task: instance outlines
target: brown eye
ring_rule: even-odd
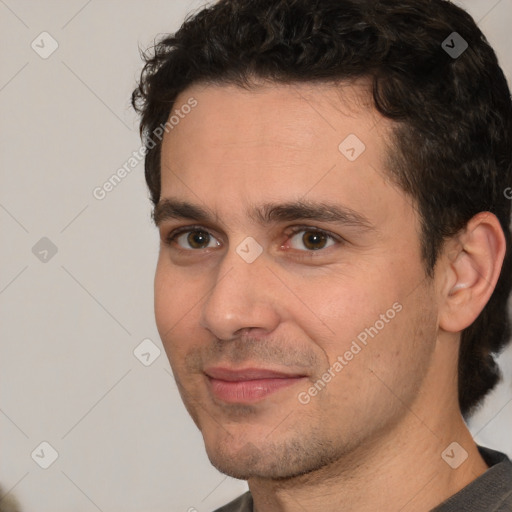
[[[312,231],[305,231],[302,238],[302,241],[305,247],[310,250],[314,250],[323,249],[328,241],[328,237],[324,233]]]
[[[187,229],[189,230],[184,230],[175,234],[171,234],[168,239],[168,243],[175,244],[184,249],[191,250],[199,250],[209,248],[219,247],[221,245],[214,236],[207,231],[202,229]]]
[[[211,238],[208,232],[202,231],[192,231],[188,233],[187,240],[189,246],[195,249],[200,249],[208,247]]]
[[[306,229],[297,229],[294,234],[290,236],[289,243],[291,248],[307,252],[318,251],[339,243],[335,237],[327,232],[317,229]]]

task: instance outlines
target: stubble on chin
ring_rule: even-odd
[[[210,462],[221,472],[237,479],[247,480],[255,478],[277,480],[287,480],[311,474],[336,462],[343,454],[344,449],[330,439],[316,437],[314,433],[305,434],[285,432],[285,438],[280,440],[276,432],[255,442],[249,441],[237,448],[236,438],[227,436],[222,441],[218,441],[212,445],[208,445],[207,436],[205,438],[206,449]]]

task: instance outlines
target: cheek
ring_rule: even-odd
[[[160,258],[156,269],[154,285],[154,304],[156,325],[162,341],[168,355],[176,350],[171,341],[178,339],[190,339],[190,335],[183,334],[190,333],[192,329],[197,328],[197,313],[200,303],[201,292],[199,283],[184,276],[177,270],[173,270]]]
[[[179,302],[177,299],[176,289],[171,277],[166,270],[161,257],[160,258],[157,265],[154,282],[154,299],[155,317],[157,326],[161,339],[165,343],[166,334],[172,327],[175,322],[176,313],[177,313],[176,307],[179,307]]]
[[[383,279],[384,272],[375,273],[351,274],[337,272],[319,279],[301,280],[301,287],[293,289],[300,300],[295,301],[293,317],[309,338],[316,341],[331,360],[351,348],[352,341],[359,339],[363,342],[371,337],[368,331],[374,335],[376,327],[379,333],[386,331],[400,313],[396,310],[401,308],[397,303],[400,296],[400,282]]]
[[[415,269],[410,263],[408,267],[402,265],[403,272],[398,272],[396,266],[384,265],[358,272],[339,272],[320,280],[302,281],[300,288],[295,288],[296,295],[306,303],[309,308],[294,306],[293,318],[308,338],[314,341],[318,354],[322,353],[323,367],[318,369],[315,378],[320,378],[329,368],[336,377],[327,394],[342,402],[349,400],[351,396],[365,396],[372,402],[371,395],[375,398],[389,395],[386,386],[379,381],[379,377],[385,382],[399,387],[401,378],[405,382],[421,378],[429,364],[436,328],[435,312],[427,310],[434,297],[421,285],[411,294],[411,282],[421,274],[421,269]]]
[[[435,344],[436,322],[435,308],[427,306],[432,303],[432,297],[420,291],[399,301],[393,301],[397,293],[376,295],[370,303],[365,302],[372,297],[354,290],[353,300],[342,299],[341,295],[331,295],[332,301],[337,301],[336,308],[338,316],[326,305],[324,320],[334,329],[335,333],[323,338],[313,338],[326,355],[326,366],[319,371],[303,391],[310,396],[310,410],[322,415],[324,427],[340,431],[340,424],[348,433],[364,425],[383,426],[395,416],[404,412],[414,402],[430,364]],[[307,328],[305,321],[302,328]]]

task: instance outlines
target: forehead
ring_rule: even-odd
[[[212,150],[218,152],[219,146],[232,155],[238,151],[246,155],[252,152],[257,153],[258,159],[270,156],[288,160],[295,154],[302,159],[308,154],[318,159],[321,148],[327,148],[337,156],[338,146],[351,129],[368,145],[376,147],[374,138],[380,137],[378,131],[371,135],[372,128],[384,119],[372,107],[369,90],[365,82],[361,81],[351,85],[309,84],[261,84],[245,89],[232,85],[195,85],[180,94],[176,100],[173,112],[178,111],[193,99],[198,105],[186,115],[182,115],[178,125],[165,135],[164,145],[175,143],[174,151],[179,150],[177,157],[184,155],[188,157],[198,156],[195,151],[199,143],[203,152]],[[185,142],[189,140],[195,143],[196,147]]]
[[[234,206],[234,201],[257,204],[263,196],[272,201],[334,199],[356,209],[369,202],[367,209],[378,208],[382,201],[382,190],[391,188],[383,167],[387,154],[386,142],[390,126],[372,107],[368,91],[363,83],[339,86],[320,84],[262,85],[247,90],[231,85],[197,85],[189,88],[177,98],[172,112],[193,100],[197,105],[181,117],[179,122],[164,137],[162,148],[162,197],[180,197],[197,204],[206,203],[210,209],[219,211]]]

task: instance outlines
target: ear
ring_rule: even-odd
[[[506,243],[504,234],[499,221],[495,215],[489,212],[481,212],[473,217],[468,223],[463,231],[447,242],[443,251],[442,263],[439,269],[441,282],[440,290],[441,294],[439,306],[439,326],[447,332],[460,332],[473,323],[485,306],[493,292],[500,274],[506,250]]]

